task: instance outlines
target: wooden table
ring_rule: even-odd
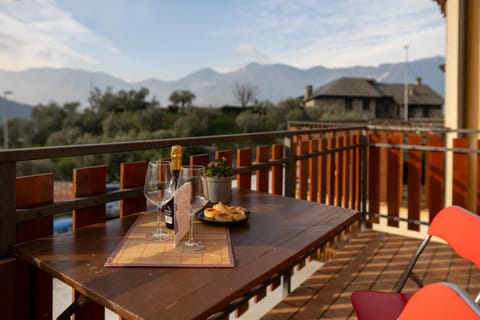
[[[231,203],[240,205],[250,210],[251,215],[247,223],[230,228],[235,264],[235,268],[105,268],[103,264],[136,219],[135,215],[79,229],[74,232],[70,232],[18,245],[15,249],[17,255],[71,286],[84,295],[127,319],[206,319],[211,315],[224,309],[234,300],[248,293],[250,289],[267,281],[273,276],[289,268],[301,257],[359,218],[359,214],[350,210],[286,197],[251,191],[234,189]]]

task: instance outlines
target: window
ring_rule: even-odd
[[[352,103],[351,99],[345,99],[345,110],[352,110]]]
[[[364,111],[369,111],[370,109],[369,103],[369,99],[363,99],[363,103],[362,107]]]

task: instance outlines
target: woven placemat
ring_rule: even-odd
[[[124,237],[115,250],[107,260],[105,267],[233,267],[234,263],[232,251],[229,231],[228,227],[207,225],[199,221],[194,221],[194,238],[201,241],[206,245],[205,249],[198,251],[193,251],[183,246],[183,241],[176,247],[173,239],[165,242],[155,242],[146,239],[146,234],[155,229],[156,223],[156,218],[155,214],[141,214]],[[171,232],[173,230],[163,229]]]

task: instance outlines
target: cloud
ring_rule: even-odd
[[[94,45],[114,53],[119,51],[113,45],[93,32],[73,18],[71,14],[58,8],[53,0],[33,0],[29,1],[9,1],[0,3],[0,41],[2,48],[0,55],[0,69],[17,70],[34,67],[69,67],[94,65],[98,63],[97,59],[88,53],[87,47]]]
[[[245,56],[254,60],[255,61],[259,62],[268,60],[269,58],[268,56],[260,51],[254,46],[250,43],[242,42],[237,45],[234,49],[234,53],[238,55]]]
[[[243,10],[242,20],[246,20],[243,32],[250,35],[250,41],[262,44],[262,48],[269,52],[270,60],[279,63],[284,63],[303,68],[321,65],[332,67],[341,67],[353,65],[376,65],[381,63],[401,61],[404,57],[404,45],[408,44],[413,57],[418,58],[444,54],[444,22],[437,5],[434,1],[405,0],[394,4],[394,8],[385,4],[385,0],[361,0],[325,1],[301,0],[294,1],[278,0],[266,0],[256,3],[255,9]]]
[[[387,62],[398,62],[404,59],[403,45],[408,44],[411,59],[444,54],[445,22],[435,1],[404,0],[386,4],[385,0],[352,0],[330,1],[306,0],[266,0],[224,1],[221,5],[208,3],[196,6],[194,0],[166,3],[162,1],[141,0],[133,6],[127,0],[79,1],[39,0],[0,0],[0,69],[16,70],[34,67],[69,67],[101,70],[131,78],[133,73],[138,78],[149,76],[163,77],[167,70],[173,70],[170,78],[177,78],[179,72],[190,72],[189,68],[211,67],[221,71],[233,71],[251,62],[288,64],[300,68],[308,68],[313,66],[342,67],[353,65],[374,65]],[[178,19],[186,13],[189,19]],[[106,38],[115,39],[115,43]]]

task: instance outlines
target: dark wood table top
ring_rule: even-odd
[[[252,212],[247,223],[230,227],[232,245],[235,262],[235,268],[104,268],[104,263],[136,219],[135,215],[79,229],[74,232],[70,232],[21,244],[15,247],[16,255],[68,284],[84,295],[114,311],[125,319],[203,319],[223,309],[231,302],[290,266],[299,258],[353,221],[359,218],[359,213],[346,209],[254,191],[234,189],[231,203],[243,206]]]

